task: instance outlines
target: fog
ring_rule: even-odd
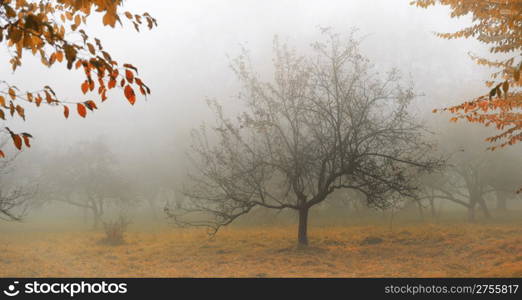
[[[270,79],[273,38],[277,36],[300,51],[307,52],[320,34],[320,27],[330,27],[340,34],[357,28],[363,52],[381,73],[397,67],[405,79],[412,81],[419,96],[412,105],[418,118],[429,123],[434,131],[446,131],[447,116],[431,114],[432,109],[452,105],[486,90],[482,83],[489,77],[488,69],[472,63],[467,53],[483,54],[487,52],[484,46],[473,40],[444,40],[436,37],[433,32],[447,32],[471,22],[468,18],[448,19],[449,10],[443,6],[425,10],[408,5],[408,1],[384,1],[329,1],[325,3],[314,1],[173,1],[157,1],[145,4],[139,1],[127,1],[125,8],[131,11],[148,12],[158,20],[159,26],[153,30],[137,33],[131,28],[105,28],[99,24],[98,15],[90,19],[87,26],[92,35],[100,38],[115,57],[121,61],[134,63],[152,90],[152,95],[130,107],[118,92],[113,92],[99,110],[83,119],[73,113],[71,119],[65,120],[60,109],[50,107],[31,109],[27,112],[30,121],[9,121],[9,126],[18,130],[30,132],[35,138],[33,147],[20,155],[24,161],[36,163],[43,157],[75,147],[79,142],[103,139],[108,148],[124,165],[133,164],[145,166],[146,172],[133,174],[146,183],[160,176],[164,170],[155,170],[155,166],[170,165],[172,174],[184,174],[184,155],[188,148],[190,130],[213,118],[206,104],[206,99],[219,99],[231,107],[239,105],[232,100],[239,90],[238,82],[230,67],[230,60],[239,54],[243,46],[249,50],[258,71]],[[64,99],[72,101],[80,98],[79,84],[83,75],[79,72],[70,72],[64,66],[42,67],[38,59],[26,54],[22,68],[13,73],[4,67],[1,75],[5,80],[28,90],[50,85]],[[487,137],[485,133],[475,130],[467,133]],[[9,59],[4,51],[4,60]]]
[[[32,131],[38,140],[34,147],[43,148],[70,145],[79,140],[92,139],[101,134],[106,136],[116,153],[132,151],[146,156],[166,147],[174,147],[176,138],[208,117],[205,101],[205,97],[227,99],[237,92],[237,83],[226,56],[233,57],[238,54],[242,44],[250,50],[257,64],[269,68],[274,34],[288,41],[292,46],[304,49],[319,35],[318,27],[331,27],[340,32],[346,32],[356,26],[364,40],[362,47],[365,53],[382,71],[396,66],[404,75],[413,78],[418,91],[426,94],[419,101],[427,118],[434,118],[424,109],[455,103],[479,89],[485,90],[481,83],[488,77],[488,70],[469,62],[468,52],[484,53],[486,49],[476,42],[463,40],[446,41],[438,38],[432,33],[450,31],[469,20],[450,20],[446,8],[437,7],[428,11],[409,6],[407,1],[330,1],[324,4],[313,1],[262,1],[174,1],[161,1],[144,4],[140,1],[127,1],[126,8],[131,11],[148,12],[158,19],[160,26],[151,31],[145,30],[138,34],[131,28],[103,28],[97,19],[89,20],[88,30],[103,41],[106,48],[121,61],[131,62],[139,68],[141,77],[147,81],[153,92],[147,101],[139,100],[133,108],[117,95],[102,105],[103,109],[83,120],[76,116],[67,121],[57,117],[62,112],[51,109],[28,112],[31,121],[10,126]],[[27,89],[35,89],[47,84],[51,85],[62,98],[73,100],[81,96],[78,92],[82,76],[81,72],[68,72],[64,66],[58,65],[49,69],[41,66],[38,60],[27,54],[22,68],[13,74],[5,67],[2,72],[2,78]],[[469,87],[469,91],[463,91],[462,86]]]
[[[449,8],[438,6],[422,9],[409,5],[409,0],[314,1],[310,0],[255,1],[249,0],[206,1],[202,0],[154,1],[127,0],[123,9],[138,13],[147,12],[159,21],[156,28],[137,32],[130,26],[103,27],[100,15],[93,15],[84,26],[93,37],[98,37],[117,61],[133,63],[152,92],[146,99],[140,95],[134,105],[129,105],[119,88],[109,92],[107,101],[99,103],[96,93],[81,94],[80,86],[85,75],[79,71],[69,71],[62,63],[46,69],[38,58],[25,51],[22,67],[13,73],[6,65],[10,58],[7,47],[0,51],[0,58],[6,66],[0,70],[0,78],[25,90],[37,90],[46,85],[50,85],[61,99],[74,102],[94,98],[99,108],[82,119],[71,106],[70,119],[65,119],[61,108],[47,106],[26,108],[27,121],[11,118],[3,124],[18,132],[29,132],[33,136],[32,147],[19,152],[8,142],[2,147],[10,162],[2,176],[2,189],[7,191],[19,188],[27,193],[27,201],[13,209],[22,219],[2,222],[3,231],[23,229],[29,231],[52,230],[77,230],[103,232],[103,224],[115,224],[123,215],[135,231],[150,225],[176,230],[181,222],[173,222],[172,212],[190,200],[191,174],[198,170],[190,158],[195,152],[190,134],[204,125],[211,129],[219,126],[219,120],[207,103],[216,99],[231,120],[249,107],[237,97],[244,87],[233,69],[234,60],[247,50],[256,74],[264,81],[274,81],[274,38],[305,56],[315,53],[311,44],[321,39],[326,28],[345,37],[355,30],[355,37],[361,41],[360,51],[372,63],[372,69],[382,76],[395,67],[401,74],[400,84],[413,86],[415,94],[407,110],[414,120],[425,127],[419,138],[431,142],[432,150],[423,157],[431,156],[445,162],[431,173],[414,178],[423,192],[420,202],[402,199],[410,190],[402,191],[400,200],[386,201],[386,205],[367,205],[362,192],[337,190],[310,212],[311,223],[317,225],[384,224],[391,227],[393,222],[481,222],[492,217],[495,223],[514,219],[522,206],[515,191],[521,187],[519,146],[515,145],[493,152],[485,150],[490,146],[484,139],[494,134],[495,130],[463,122],[449,123],[450,113],[433,113],[432,110],[458,104],[488,92],[484,82],[489,79],[491,69],[475,64],[468,54],[489,55],[487,46],[472,39],[440,39],[434,32],[452,32],[471,23],[471,17],[449,18]],[[242,216],[230,226],[252,225],[292,226],[297,223],[297,212],[291,209],[274,210],[264,207]],[[483,175],[472,184],[463,170]],[[94,197],[103,198],[102,209],[88,200]],[[210,132],[210,143],[219,144],[219,134]],[[476,195],[480,199],[470,210],[467,203]],[[207,212],[189,218],[205,218]],[[271,180],[286,182],[277,175]],[[267,187],[277,186],[277,182],[268,182]]]

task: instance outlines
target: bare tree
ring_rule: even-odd
[[[0,219],[11,221],[19,221],[25,214],[29,206],[29,200],[33,198],[37,188],[19,180],[10,180],[9,175],[14,170],[13,165],[18,155],[15,154],[9,158],[4,158],[0,159]],[[4,138],[0,146],[6,143],[7,139]]]
[[[124,215],[125,214],[120,214],[116,219],[103,222],[103,226],[105,234],[105,238],[101,242],[106,244],[113,245],[119,245],[125,243],[125,233],[127,229],[131,222],[129,221],[128,216]]]
[[[256,74],[246,52],[231,63],[243,87],[243,92],[239,97],[246,109],[234,119],[227,118],[221,106],[215,101],[208,102],[217,114],[217,127],[211,130],[212,136],[205,127],[195,131],[192,158],[198,171],[191,176],[191,185],[184,191],[191,201],[176,210],[167,207],[166,212],[178,225],[207,226],[215,233],[222,226],[229,224],[255,207],[274,209],[291,209],[299,212],[298,245],[308,245],[307,225],[310,208],[326,200],[330,194],[339,189],[352,189],[361,192],[370,206],[386,208],[402,197],[415,197],[416,186],[413,179],[418,172],[429,171],[437,165],[437,161],[428,159],[430,145],[422,141],[423,129],[408,112],[408,106],[415,95],[410,87],[402,88],[397,71],[393,70],[382,78],[374,72],[368,60],[360,54],[358,41],[351,35],[345,40],[340,36],[324,29],[324,40],[312,44],[313,54],[307,58],[274,40],[274,82],[264,82]]]
[[[508,209],[508,200],[518,198],[517,192],[521,187],[520,179],[522,175],[522,162],[519,157],[519,149],[513,149],[505,149],[496,152],[494,157],[492,160],[488,169],[487,178],[488,184],[495,190],[496,202],[496,208],[498,212],[506,212]]]
[[[49,201],[59,202],[74,206],[85,210],[91,214],[94,228],[99,228],[108,207],[130,207],[136,201],[133,188],[122,174],[119,174],[117,168],[118,162],[116,157],[102,140],[79,143],[66,152],[58,155],[50,159],[44,171],[45,185],[45,197]]]
[[[0,187],[0,219],[11,221],[19,221],[25,214],[27,212],[29,201],[34,196],[35,192],[35,188],[29,188],[25,186],[6,187],[2,184]]]
[[[484,145],[476,141],[475,135],[485,134],[483,131],[475,131],[471,133],[469,128],[457,127],[450,131],[446,130],[441,136],[442,151],[449,157],[445,169],[428,175],[421,179],[424,188],[425,198],[429,200],[432,207],[434,199],[447,200],[464,207],[468,210],[468,220],[472,222],[476,221],[476,212],[477,208],[481,211],[485,218],[491,218],[491,213],[486,200],[495,193],[497,200],[497,207],[500,211],[505,210],[507,199],[514,198],[519,187],[519,179],[521,174],[520,167],[521,162],[518,157],[518,152],[505,149],[494,152],[486,151]]]
[[[449,170],[443,175],[446,176],[444,184],[432,186],[433,190],[431,197],[435,198],[448,200],[455,203],[463,206],[468,209],[468,218],[471,222],[475,221],[477,204],[486,218],[490,218],[491,215],[486,203],[485,196],[494,190],[486,183],[485,171],[486,161],[462,161],[457,164],[450,166]]]

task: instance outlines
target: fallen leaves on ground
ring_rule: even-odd
[[[392,230],[385,226],[369,226],[319,227],[310,229],[310,248],[300,249],[295,248],[295,230],[294,226],[276,227],[238,227],[226,228],[212,239],[203,230],[189,229],[163,229],[155,231],[132,231],[127,234],[127,243],[119,246],[109,246],[99,243],[104,233],[93,231],[86,231],[23,233],[12,232],[4,233],[0,239],[0,276],[5,277],[491,277],[522,277],[522,229],[517,225],[443,225],[423,224],[396,227]],[[379,243],[366,243],[370,239]]]

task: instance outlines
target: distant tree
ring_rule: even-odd
[[[426,203],[429,208],[431,217],[435,218],[439,215],[436,208],[436,203],[438,192],[441,187],[445,187],[448,183],[448,177],[444,174],[443,170],[438,170],[437,172],[433,172],[429,174],[419,177],[419,185],[421,186],[421,190],[422,196],[418,200],[418,204],[423,218],[424,212],[423,210],[426,205]],[[463,205],[467,207],[467,205]]]
[[[486,218],[490,218],[491,214],[486,201],[488,196],[495,195],[497,202],[496,209],[501,212],[507,210],[507,200],[516,197],[516,190],[520,183],[519,179],[521,174],[520,169],[520,164],[514,160],[507,166],[508,161],[505,161],[483,157],[472,157],[471,159],[469,154],[459,154],[460,158],[454,158],[448,162],[448,166],[444,171],[437,174],[431,174],[424,180],[425,188],[425,194],[424,199],[429,199],[432,210],[434,206],[433,201],[437,199],[448,200],[454,203],[464,206],[468,211],[468,219],[472,222],[476,220],[476,209],[478,207]],[[500,168],[498,167],[505,164],[506,168]],[[516,175],[514,178],[510,175]]]
[[[140,15],[120,11],[124,0],[60,0],[54,1],[0,0],[0,42],[7,46],[13,71],[22,65],[22,53],[29,53],[40,58],[41,63],[49,68],[56,63],[66,63],[68,70],[82,68],[85,74],[85,78],[80,87],[84,94],[94,91],[98,93],[102,102],[107,99],[107,92],[119,85],[122,89],[127,100],[134,105],[137,89],[143,95],[149,94],[150,90],[138,76],[138,70],[131,64],[118,64],[104,48],[100,40],[89,36],[83,26],[94,11],[103,15],[103,25],[114,27],[118,23],[123,24],[121,19],[124,15],[139,32],[140,25],[147,23],[148,28],[156,27],[156,20],[147,13]],[[62,107],[65,118],[69,116],[69,107],[73,106],[81,117],[85,117],[88,110],[94,110],[98,108],[93,100],[71,102],[60,98],[48,84],[38,91],[22,91],[17,87],[5,81],[0,81],[0,119],[18,116],[26,120],[25,107],[30,104],[39,107],[42,103]],[[30,148],[30,133],[17,133],[5,127],[16,147],[20,150],[24,144]],[[4,157],[4,152],[0,151],[0,157]]]
[[[183,196],[181,190],[184,169],[181,165],[186,158],[169,147],[163,149],[154,151],[156,153],[155,157],[147,160],[137,159],[132,159],[125,163],[123,171],[128,173],[127,177],[133,189],[135,196],[139,198],[142,203],[147,205],[153,218],[164,217],[162,213],[164,206],[168,203],[173,204],[182,200]],[[146,174],[147,180],[143,180],[144,174]],[[183,148],[176,144],[176,148]],[[170,157],[166,161],[164,157]]]
[[[328,30],[324,30],[325,40],[313,44],[314,55],[304,57],[275,41],[274,82],[265,82],[258,78],[246,53],[234,60],[232,66],[244,88],[240,99],[246,110],[231,119],[227,118],[221,106],[215,101],[209,103],[217,115],[217,126],[209,130],[203,128],[194,132],[193,159],[196,171],[184,193],[191,200],[175,210],[167,207],[166,212],[178,225],[205,226],[217,232],[220,227],[229,224],[255,207],[296,210],[299,217],[297,241],[299,245],[308,245],[308,215],[310,208],[326,200],[335,190],[352,189],[361,192],[369,205],[380,208],[389,207],[398,197],[416,197],[416,187],[413,183],[418,173],[432,170],[439,162],[429,158],[431,146],[422,140],[423,129],[408,112],[408,106],[415,95],[410,87],[403,88],[399,83],[399,76],[395,70],[382,77],[378,76],[359,51],[359,42],[352,36],[346,40]]]
[[[128,208],[136,201],[132,188],[121,174],[117,173],[117,161],[116,157],[102,140],[91,142],[84,142],[74,146],[67,153],[60,153],[51,159],[44,168],[43,175],[45,187],[42,192],[48,201],[60,202],[86,210],[91,214],[94,228],[98,228],[108,207]]]
[[[473,222],[476,218],[475,214],[477,205],[478,205],[486,218],[490,218],[491,215],[486,202],[485,196],[494,190],[487,183],[487,171],[488,161],[481,159],[474,160],[464,159],[451,166],[449,172],[445,175],[448,176],[446,184],[436,188],[441,192],[437,197],[446,199],[458,204],[464,205],[468,210],[468,219]]]
[[[497,154],[495,158],[492,159],[488,165],[486,176],[487,183],[494,191],[496,199],[496,209],[500,212],[504,212],[508,210],[508,201],[511,200],[516,199],[518,196],[516,192],[520,187],[520,178],[522,178],[522,161],[519,154],[519,149],[511,149],[513,150],[508,152],[505,150]]]
[[[7,159],[0,160],[0,219],[12,221],[18,221],[25,213],[29,205],[30,200],[34,197],[36,191],[35,187],[25,183],[21,180],[16,181],[9,178],[8,177],[13,170],[13,165],[17,157],[16,155]]]
[[[450,130],[446,128],[439,128],[443,132],[438,136],[440,145],[438,150],[443,152],[448,157],[446,167],[420,179],[424,187],[423,198],[428,200],[433,209],[434,200],[447,200],[465,207],[468,211],[469,221],[476,221],[476,208],[480,209],[486,218],[492,217],[486,200],[495,194],[497,198],[497,208],[502,211],[508,198],[512,198],[516,196],[515,192],[520,183],[520,176],[522,176],[522,161],[519,157],[517,150],[513,148],[503,150],[494,154],[481,148],[480,143],[475,137],[482,134],[483,130],[474,130],[462,127],[454,127]]]
[[[486,82],[490,89],[489,93],[455,106],[442,109],[456,115],[450,120],[455,122],[461,118],[473,123],[480,123],[486,126],[494,125],[501,133],[490,137],[486,140],[496,144],[490,147],[493,151],[498,147],[515,144],[522,139],[522,114],[519,110],[522,106],[522,93],[520,89],[522,83],[520,76],[522,69],[522,60],[520,55],[522,48],[522,31],[520,25],[522,21],[522,3],[517,0],[478,0],[472,1],[450,0],[416,0],[411,3],[424,8],[437,4],[448,6],[451,10],[451,17],[459,17],[471,14],[474,24],[452,33],[441,33],[437,35],[445,39],[464,38],[474,38],[488,45],[491,53],[500,54],[498,60],[493,60],[471,55],[477,63],[498,69],[492,75],[492,81]]]

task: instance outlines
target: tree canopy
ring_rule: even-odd
[[[144,96],[150,94],[150,89],[138,76],[138,69],[130,63],[120,63],[111,57],[110,53],[104,48],[100,39],[90,36],[84,29],[87,19],[96,13],[103,15],[102,22],[104,26],[115,27],[117,23],[123,25],[124,21],[131,23],[138,32],[143,25],[151,29],[157,25],[156,20],[147,13],[137,14],[120,10],[124,0],[60,0],[54,1],[0,0],[0,42],[7,46],[10,58],[9,62],[13,71],[22,66],[24,52],[39,57],[42,65],[49,67],[61,63],[66,64],[68,70],[81,69],[86,77],[79,85],[82,94],[95,91],[99,96],[99,101],[105,101],[109,90],[119,87],[130,104],[134,104],[138,92]],[[39,107],[43,104],[61,107],[65,118],[69,118],[70,110],[74,109],[84,119],[88,112],[99,108],[95,100],[87,98],[76,102],[63,99],[48,85],[34,91],[26,91],[5,81],[0,81],[0,118],[4,120],[17,117],[26,120],[25,106],[32,105]],[[30,147],[31,134],[24,132],[20,134],[6,126],[5,130],[9,133],[16,148],[21,150],[23,146]],[[0,157],[4,157],[4,152],[0,150]]]
[[[368,204],[380,208],[388,207],[401,198],[416,197],[415,177],[420,173],[430,171],[440,163],[428,156],[432,146],[423,139],[424,129],[407,110],[415,94],[410,86],[401,86],[398,71],[392,70],[384,76],[377,75],[368,60],[359,52],[359,42],[352,36],[346,39],[325,29],[323,39],[313,44],[313,55],[303,56],[276,41],[274,48],[274,81],[265,81],[258,76],[246,53],[237,58],[232,65],[243,87],[240,99],[244,111],[231,119],[227,117],[221,105],[215,101],[211,106],[215,109],[217,124],[209,133],[204,129],[194,132],[193,157],[195,171],[185,192],[190,202],[175,210],[165,211],[180,225],[208,226],[214,232],[255,208],[295,210],[299,214],[298,243],[305,246],[308,242],[307,233],[308,213],[310,208],[326,200],[336,190],[356,190],[364,195]]]
[[[519,111],[522,106],[522,93],[520,89],[522,83],[520,74],[522,70],[522,58],[520,54],[522,47],[521,25],[522,21],[522,0],[475,0],[471,1],[451,0],[417,0],[410,3],[417,6],[425,8],[438,4],[448,6],[451,10],[451,17],[454,18],[471,14],[473,22],[471,25],[451,33],[437,33],[439,37],[447,39],[466,38],[474,38],[488,45],[490,51],[497,59],[479,57],[471,54],[472,58],[479,64],[488,66],[497,69],[491,75],[491,80],[485,83],[490,88],[489,92],[455,106],[441,109],[455,115],[450,120],[454,122],[462,119],[487,126],[494,126],[501,132],[485,140],[494,144],[489,149],[494,150],[498,147],[512,145],[522,140],[522,115]]]

